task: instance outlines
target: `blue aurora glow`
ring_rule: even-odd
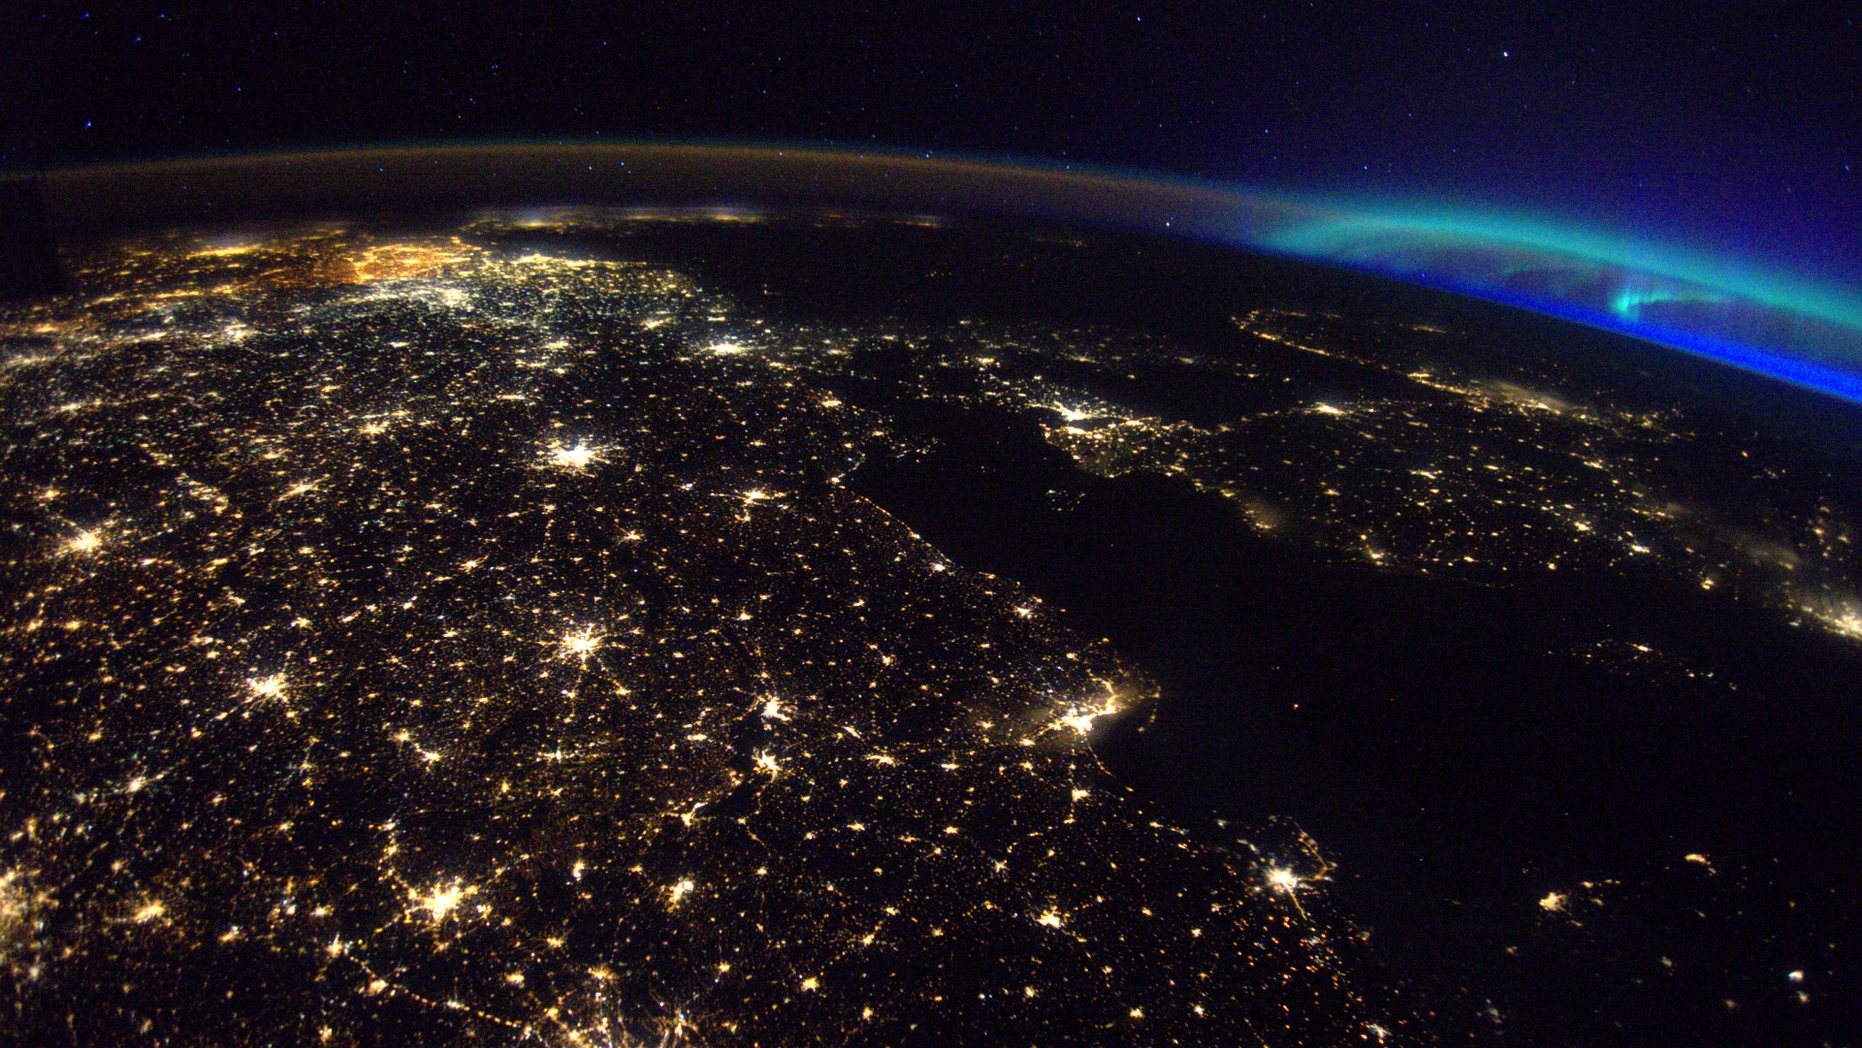
[[[1416,217],[1402,214],[1340,213],[1335,212],[1245,241],[1246,246],[1334,264],[1490,300],[1611,330],[1862,403],[1862,300],[1745,267],[1620,238],[1474,215]]]
[[[1794,280],[1772,268],[1468,208],[1408,209],[1387,203],[1321,198],[1157,175],[910,154],[721,144],[505,142],[359,149],[163,161],[60,171],[47,176],[48,207],[56,227],[115,228],[163,222],[265,220],[284,214],[342,216],[362,201],[373,207],[434,212],[547,205],[788,206],[797,204],[951,214],[973,211],[1071,220],[1173,234],[1362,271],[1583,322],[1862,404],[1862,295]]]

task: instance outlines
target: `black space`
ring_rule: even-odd
[[[1862,257],[1857,241],[1862,29],[1847,5],[1738,6],[1548,2],[1489,9],[1446,4],[910,5],[773,3],[742,7],[651,1],[626,4],[22,4],[0,17],[0,36],[14,44],[0,77],[0,165],[27,167],[140,156],[466,138],[641,138],[782,140],[1115,165],[1283,188],[1521,210],[1845,280]]]

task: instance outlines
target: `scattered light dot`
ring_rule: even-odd
[[[425,911],[430,920],[438,922],[450,915],[471,892],[470,888],[455,880],[448,883],[437,883],[424,893],[408,893],[417,909]]]
[[[573,471],[582,471],[592,464],[601,460],[601,453],[584,442],[579,441],[571,445],[556,444],[551,447],[548,453],[548,460],[557,467]]]
[[[691,879],[683,879],[668,887],[669,903],[670,907],[677,907],[686,896],[694,890],[695,884]]]
[[[102,534],[95,530],[87,530],[79,533],[67,541],[63,547],[65,552],[73,554],[86,554],[94,552],[102,546]]]

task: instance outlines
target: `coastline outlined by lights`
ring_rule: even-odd
[[[952,155],[769,145],[582,141],[467,143],[162,160],[59,170],[46,175],[48,211],[56,231],[396,212],[453,213],[472,208],[562,204],[741,207],[831,204],[941,214],[982,213],[1076,221],[1162,233],[1339,266],[1498,302],[1607,329],[1862,403],[1862,295],[1704,253],[1467,206],[1407,207],[1381,200],[1257,189],[1173,176]]]

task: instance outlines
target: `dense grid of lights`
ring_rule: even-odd
[[[1415,1022],[1370,1001],[1355,974],[1358,934],[1314,904],[1329,867],[1304,835],[1280,823],[1220,848],[1157,820],[1102,772],[1086,742],[1103,721],[1149,697],[1143,677],[1012,584],[963,569],[838,479],[889,439],[888,420],[844,405],[814,380],[844,366],[850,341],[896,339],[899,332],[779,330],[662,266],[497,251],[451,235],[394,239],[327,231],[273,240],[149,242],[100,253],[82,268],[80,295],[4,317],[4,591],[0,591],[0,724],[8,738],[0,806],[0,948],[18,1028],[83,1042],[709,1044],[1381,1043]]]

